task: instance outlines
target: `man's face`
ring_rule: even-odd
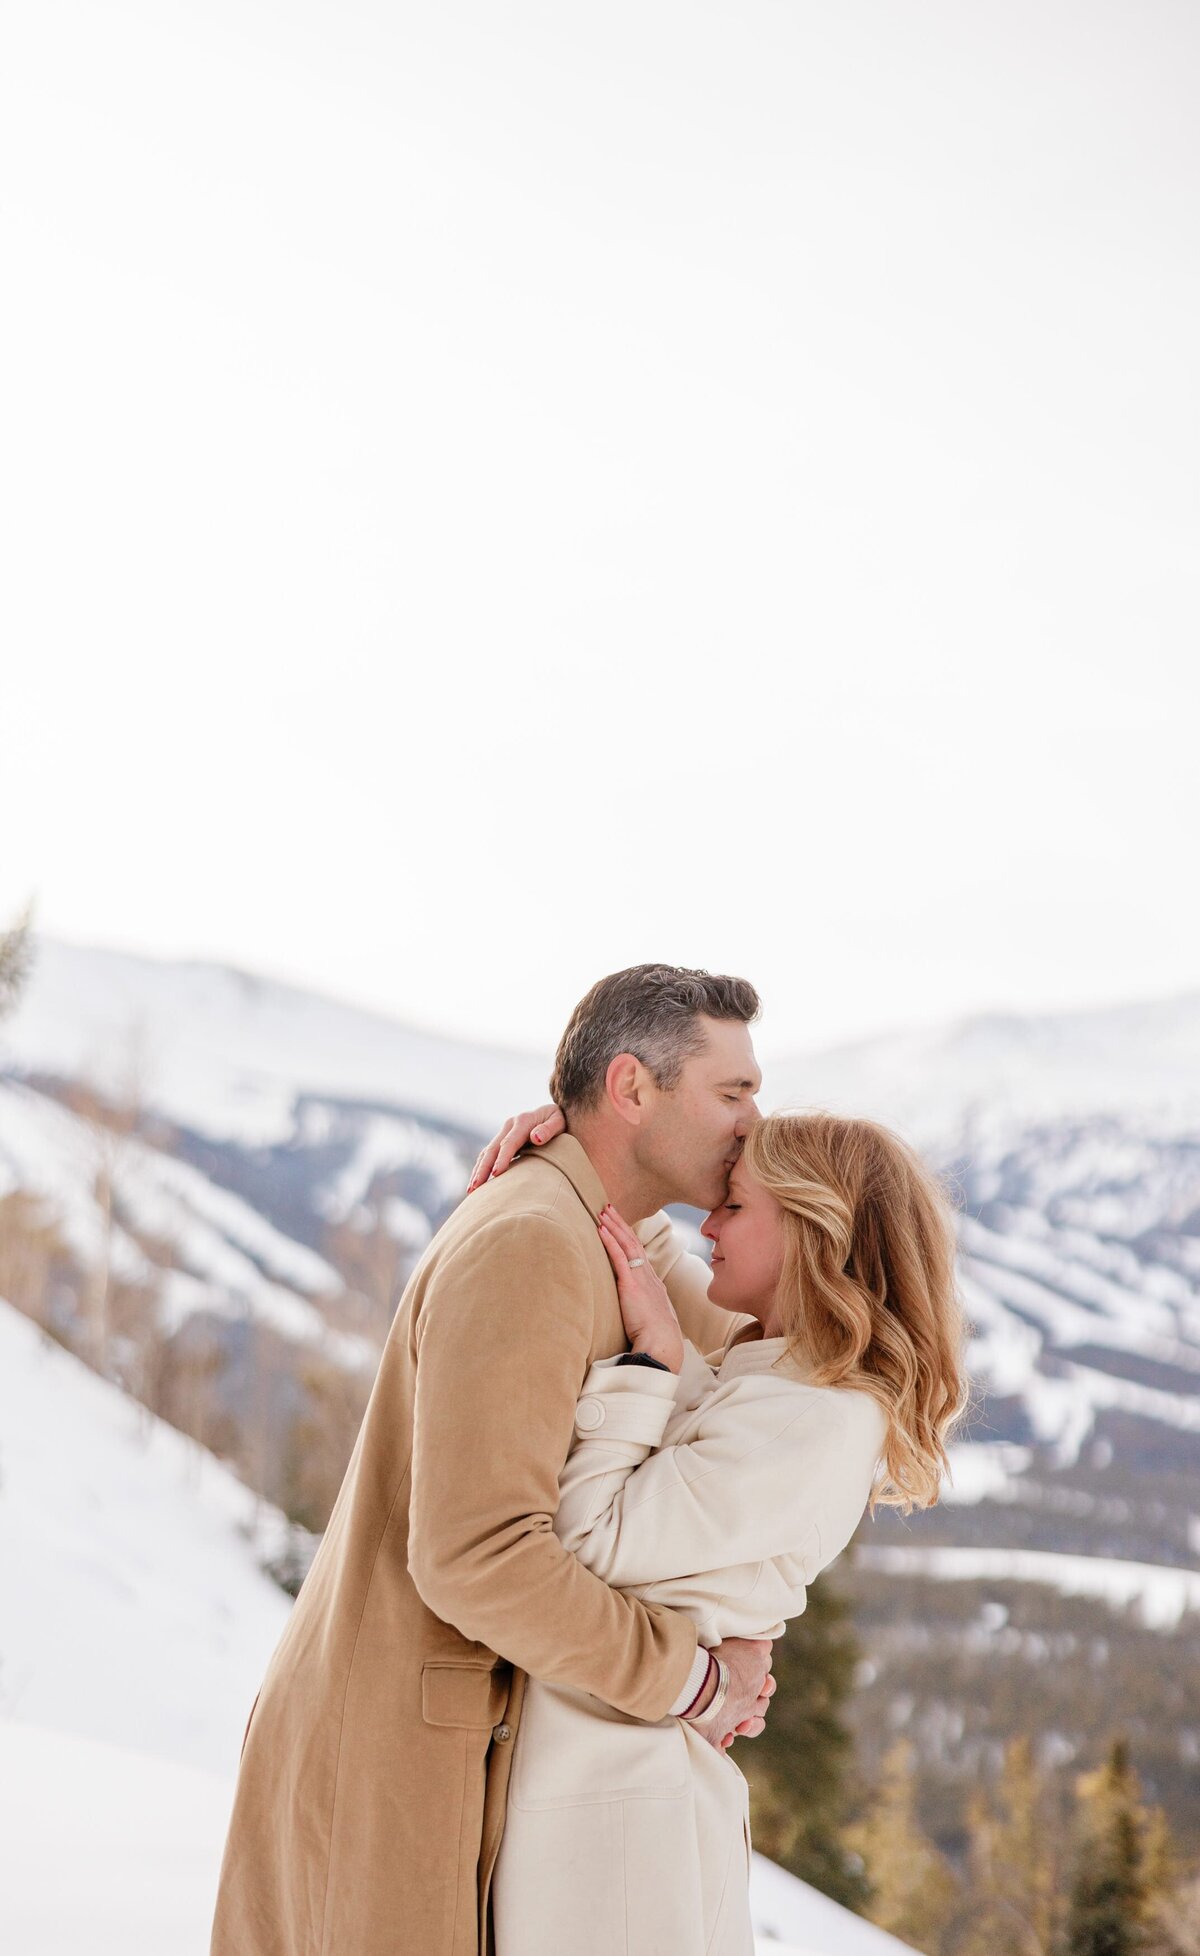
[[[744,1023],[701,1017],[699,1023],[705,1034],[704,1048],[683,1062],[680,1080],[670,1092],[655,1091],[651,1119],[639,1135],[638,1155],[644,1166],[672,1191],[668,1198],[711,1211],[725,1201],[730,1170],[740,1155],[744,1135],[760,1114],[754,1098],[762,1083],[748,1028]]]

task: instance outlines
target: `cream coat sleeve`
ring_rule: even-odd
[[[637,1224],[635,1228],[645,1247],[648,1259],[665,1284],[686,1338],[702,1353],[720,1353],[738,1330],[753,1321],[745,1315],[728,1312],[710,1302],[707,1295],[712,1273],[704,1258],[687,1250],[682,1235],[664,1210]]]
[[[641,1720],[662,1718],[683,1689],[696,1654],[696,1628],[686,1616],[618,1593],[566,1551],[553,1532],[561,1472],[575,1427],[580,1382],[588,1372],[593,1319],[592,1281],[568,1232],[548,1217],[495,1220],[471,1236],[430,1284],[416,1333],[417,1352],[409,1548],[409,1571],[423,1601],[443,1620],[539,1679],[577,1686]]]
[[[716,1385],[694,1414],[694,1438],[650,1452],[645,1436],[652,1406],[641,1368],[617,1368],[608,1375],[620,1385],[603,1387],[593,1366],[579,1406],[614,1392],[645,1400],[638,1438],[625,1437],[634,1417],[626,1411],[620,1434],[606,1440],[603,1427],[577,1426],[577,1443],[564,1472],[557,1527],[564,1545],[605,1582],[629,1588],[724,1572],[786,1557],[813,1572],[840,1550],[862,1513],[882,1438],[882,1414],[864,1393],[833,1393],[767,1373],[750,1373]]]

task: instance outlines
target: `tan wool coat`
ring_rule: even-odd
[[[660,1721],[682,1691],[696,1650],[696,1629],[686,1615],[610,1589],[560,1544],[552,1528],[580,1390],[594,1361],[627,1349],[612,1274],[595,1223],[607,1197],[581,1146],[564,1134],[464,1201],[431,1243],[403,1296],[330,1524],[251,1711],[222,1869],[212,1939],[215,1956],[476,1956],[486,1946],[488,1891],[503,1826],[508,1776],[527,1675],[580,1689],[638,1720]],[[731,1321],[689,1287],[677,1303],[686,1333],[703,1351],[723,1344]]]

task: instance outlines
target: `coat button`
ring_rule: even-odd
[[[605,1421],[605,1409],[598,1399],[584,1398],[577,1405],[575,1422],[578,1429],[583,1432],[589,1432],[598,1429]]]
[[[506,1724],[501,1724],[493,1728],[492,1736],[493,1740],[499,1743],[508,1742],[512,1736],[512,1729]]]

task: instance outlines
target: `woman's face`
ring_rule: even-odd
[[[752,1178],[743,1161],[738,1160],[731,1173],[727,1201],[711,1212],[701,1227],[701,1234],[713,1243],[712,1274],[708,1295],[711,1301],[732,1312],[752,1315],[761,1322],[768,1335],[773,1335],[776,1295],[782,1271],[784,1249],[783,1210],[773,1196]]]

